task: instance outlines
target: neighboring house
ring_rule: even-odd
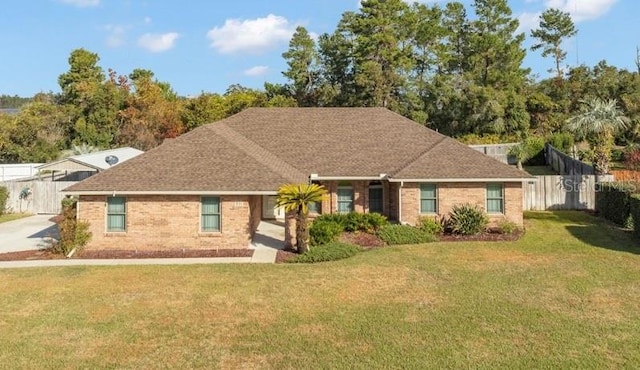
[[[326,186],[330,194],[316,211],[320,213],[347,212],[379,212],[398,222],[415,224],[421,216],[447,215],[455,204],[473,203],[487,210],[492,223],[507,219],[522,226],[522,183],[533,179],[527,174],[384,108],[252,108],[223,120],[200,127],[107,171],[100,173],[66,189],[67,194],[79,196],[78,219],[89,221],[93,237],[88,248],[143,249],[178,248],[247,248],[263,215],[263,206],[272,204],[278,187],[285,183],[317,182]]]
[[[43,163],[24,163],[20,164],[0,164],[0,182],[13,181],[25,178],[30,178],[37,174],[38,170],[36,169]]]
[[[42,173],[47,173],[47,175],[43,175],[42,178],[49,178],[55,181],[79,181],[84,179],[101,171],[108,169],[114,165],[122,163],[143,153],[143,151],[129,147],[120,148],[70,156],[56,161],[38,166],[37,169]]]

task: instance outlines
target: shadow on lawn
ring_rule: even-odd
[[[640,243],[630,231],[621,228],[601,218],[595,216],[584,211],[548,211],[546,212],[527,212],[525,217],[529,220],[551,221],[555,223],[563,225],[568,232],[574,237],[583,242],[593,247],[625,252],[640,255]]]

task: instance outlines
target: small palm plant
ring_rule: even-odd
[[[597,174],[607,174],[609,170],[609,166],[615,133],[627,127],[628,122],[628,118],[624,116],[622,110],[618,108],[616,99],[604,101],[598,98],[594,98],[583,102],[584,105],[581,113],[567,120],[567,128],[571,131],[586,138],[594,152],[594,159],[593,157],[594,168]]]
[[[281,186],[278,190],[278,196],[276,202],[276,206],[285,208],[285,211],[289,212],[296,211],[296,248],[299,253],[306,253],[309,249],[309,234],[308,221],[309,205],[322,201],[327,191],[323,186],[316,184],[303,184],[286,184]]]

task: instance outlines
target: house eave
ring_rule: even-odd
[[[534,177],[523,177],[521,178],[388,178],[388,182],[430,182],[435,183],[448,182],[446,183],[455,182],[471,183],[474,182],[529,182],[538,180]]]
[[[363,181],[372,180],[370,181],[378,180],[387,179],[387,174],[381,174],[377,176],[323,176],[316,174],[311,174],[309,177],[310,180],[327,181]]]
[[[96,191],[85,191],[63,190],[61,191],[67,195],[73,196],[88,195],[109,195],[113,196],[120,195],[277,195],[277,191],[264,191],[260,190],[256,191],[222,191],[200,190],[178,191],[137,191],[115,190],[106,191],[102,190]]]

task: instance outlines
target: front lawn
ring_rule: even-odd
[[[631,235],[582,212],[543,212],[528,214],[526,236],[515,242],[439,242],[422,245],[389,247],[371,250],[341,261],[318,264],[80,267],[0,270],[0,362],[13,368],[142,368],[159,367],[184,368],[634,368],[640,361],[640,250]]]

